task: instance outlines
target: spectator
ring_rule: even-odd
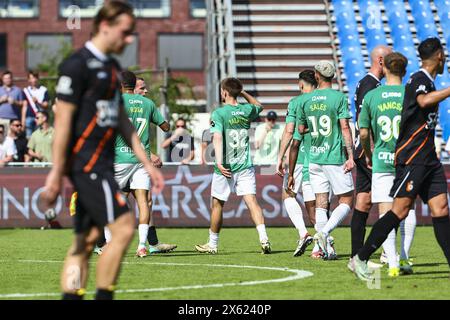
[[[261,124],[256,128],[255,135],[255,148],[256,150],[254,160],[254,164],[263,165],[274,165],[277,163],[277,159],[283,128],[278,124],[276,124],[277,114],[273,111],[269,111],[266,116],[265,123]]]
[[[14,162],[29,162],[28,149],[27,144],[28,142],[25,136],[21,122],[19,119],[12,119],[10,122],[10,128],[8,138],[10,138],[14,141],[17,151],[14,157]]]
[[[201,155],[201,164],[206,164],[209,162],[213,162],[214,160],[215,154],[212,142],[213,138],[213,134],[211,134],[210,129],[210,128],[204,130],[202,134]]]
[[[36,122],[38,129],[34,131],[28,143],[28,154],[32,157],[35,162],[52,162],[52,146],[54,129],[49,125],[48,120],[48,113],[45,111],[39,111],[36,116]]]
[[[29,138],[36,128],[36,124],[35,119],[37,112],[43,110],[47,110],[49,105],[49,98],[48,91],[46,87],[39,84],[39,75],[37,72],[29,71],[28,76],[28,80],[29,86],[24,88],[23,92],[25,100],[24,101],[24,106],[22,110],[22,124],[24,124],[24,129],[26,134],[26,138],[30,139]]]
[[[14,141],[10,138],[9,137],[5,137],[5,126],[2,124],[0,124],[0,167],[2,167],[13,161],[14,156],[17,152]]]
[[[9,71],[5,71],[2,75],[2,80],[3,84],[0,88],[0,124],[4,125],[5,132],[6,134],[9,130],[10,119],[20,119],[24,102],[24,99],[22,90],[16,86],[13,85],[13,74]]]
[[[187,164],[195,158],[194,149],[194,140],[187,130],[186,126],[186,122],[182,117],[176,121],[176,129],[169,138],[162,143],[162,147],[165,149],[169,148],[169,153],[168,162],[180,162],[183,164]]]

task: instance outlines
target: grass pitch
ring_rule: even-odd
[[[366,283],[359,280],[346,268],[350,251],[350,228],[339,228],[333,232],[340,260],[334,261],[319,261],[310,259],[311,245],[304,256],[293,258],[292,253],[296,246],[297,234],[294,228],[267,228],[274,252],[270,255],[260,254],[257,232],[251,228],[226,228],[222,230],[218,255],[198,254],[193,245],[205,243],[208,235],[207,229],[158,229],[158,236],[162,242],[176,243],[178,247],[173,253],[153,255],[140,259],[134,257],[137,242],[136,237],[125,258],[119,282],[115,299],[284,299],[450,299],[450,282],[448,265],[435,239],[432,227],[418,227],[411,253],[414,263],[414,274],[393,279],[388,278],[386,266],[382,269],[379,289],[369,289]],[[72,230],[0,230],[0,299],[59,299],[59,279],[63,260],[72,238]],[[98,257],[94,255],[92,259],[88,292],[94,292],[95,265]],[[312,272],[312,276],[300,278],[306,274],[297,270]],[[378,263],[379,251],[372,259]],[[85,298],[92,299],[91,293]]]

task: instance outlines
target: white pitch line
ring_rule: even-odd
[[[242,265],[207,264],[179,263],[165,263],[153,262],[149,263],[141,262],[143,263],[129,262],[126,261],[121,264],[140,265],[155,265],[178,266],[193,266],[225,268],[235,268],[254,269],[279,271],[293,273],[293,275],[287,277],[275,279],[259,280],[239,282],[234,282],[214,284],[204,285],[194,285],[173,287],[153,288],[131,289],[118,290],[114,293],[135,293],[156,292],[180,290],[200,289],[209,288],[216,288],[234,286],[244,286],[284,282],[297,280],[312,276],[314,274],[304,270],[285,268]],[[0,298],[19,298],[42,297],[61,296],[61,293],[14,293],[12,294],[0,294]],[[41,260],[20,260],[17,262],[30,263],[63,263],[63,261]],[[86,292],[89,294],[93,294],[95,292]],[[7,261],[5,260],[0,260],[0,261],[5,262]],[[12,260],[7,260],[8,263]]]

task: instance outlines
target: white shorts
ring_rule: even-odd
[[[294,175],[293,175],[295,182],[293,191],[297,194],[301,187],[302,193],[302,195],[305,202],[314,201],[315,201],[315,195],[312,189],[311,185],[309,181],[303,181],[303,165],[299,164],[298,163],[295,167],[294,171]],[[286,173],[284,177],[283,186],[284,189],[287,189],[288,177],[289,173]]]
[[[395,173],[373,173],[372,176],[371,197],[372,203],[393,203],[393,198],[389,196],[389,194],[393,185],[395,177]]]
[[[141,163],[137,164],[114,164],[115,174],[115,178],[121,190],[128,189],[132,190],[150,190],[150,179],[148,174]]]
[[[354,190],[353,178],[351,172],[345,173],[343,165],[325,165],[310,163],[309,167],[310,173],[310,180],[313,190],[315,194],[321,193],[325,193],[330,192],[330,186],[333,194],[337,195],[341,195],[350,192]]]
[[[218,199],[223,201],[227,201],[232,191],[236,193],[236,195],[240,196],[252,194],[256,194],[256,183],[255,172],[254,168],[250,168],[232,174],[232,178],[228,179],[220,174],[214,173],[213,176],[211,190],[211,196]]]

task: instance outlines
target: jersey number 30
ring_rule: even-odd
[[[380,136],[381,140],[386,142],[390,141],[393,137],[398,140],[399,133],[399,129],[400,125],[401,117],[400,115],[395,116],[392,120],[387,116],[383,116],[378,117],[377,123],[381,128],[380,132]]]

